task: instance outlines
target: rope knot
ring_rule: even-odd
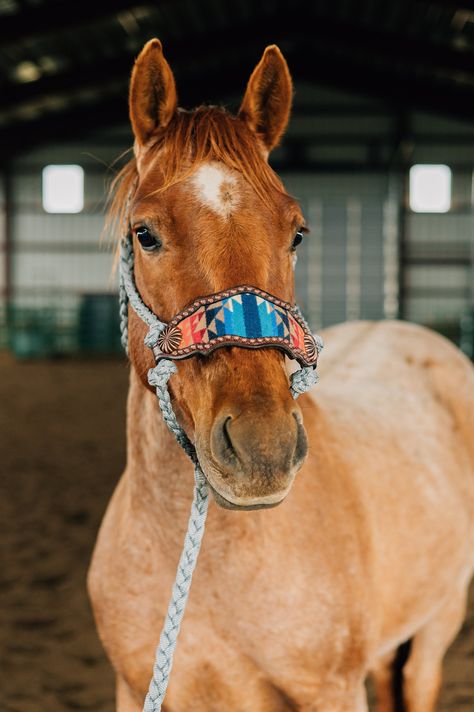
[[[317,383],[319,379],[315,368],[310,366],[302,368],[292,374],[290,379],[291,383],[290,388],[292,394],[295,399],[301,394],[309,390]]]
[[[165,325],[161,323],[155,323],[150,326],[148,331],[145,337],[144,342],[147,347],[152,348],[157,344],[160,335],[163,330]]]
[[[176,364],[170,360],[162,360],[153,368],[149,369],[148,374],[148,383],[155,388],[162,388],[166,387],[168,380],[177,370]]]

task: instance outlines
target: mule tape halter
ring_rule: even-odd
[[[149,328],[144,344],[154,351],[156,366],[148,371],[148,383],[155,388],[161,411],[166,424],[194,465],[195,487],[188,527],[167,612],[156,653],[152,679],[144,703],[143,712],[159,712],[165,696],[173,661],[173,656],[203,536],[208,504],[208,487],[194,446],[178,422],[172,406],[167,384],[171,375],[177,371],[176,360],[189,357],[197,353],[208,353],[217,348],[230,345],[248,348],[279,348],[298,361],[302,367],[290,376],[290,389],[294,398],[311,388],[317,381],[316,366],[318,355],[323,346],[321,338],[313,336],[299,309],[253,287],[237,287],[218,294],[196,300],[181,312],[168,324],[163,323],[144,303],[135,285],[133,239],[129,233],[121,242],[119,299],[121,338],[123,346],[128,354],[128,310],[129,304]]]

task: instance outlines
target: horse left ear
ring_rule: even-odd
[[[176,111],[177,105],[177,95],[173,73],[163,54],[161,42],[157,39],[153,39],[146,44],[136,60],[132,73],[130,88],[129,103],[130,117],[134,134],[139,144],[144,145],[160,130],[166,128]]]
[[[269,152],[278,144],[284,133],[289,119],[292,101],[292,82],[286,61],[278,47],[275,45],[271,45],[266,48],[262,58],[250,77],[242,104],[239,111],[239,117],[243,118],[260,137]]]

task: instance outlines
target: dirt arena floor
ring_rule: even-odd
[[[113,675],[97,638],[85,588],[85,577],[97,530],[105,508],[125,461],[124,438],[125,403],[128,374],[124,361],[62,361],[18,363],[5,353],[0,355],[0,712],[59,712],[65,710],[93,710],[97,712],[112,712],[114,708]],[[472,588],[469,612],[464,628],[448,654],[443,692],[440,712],[474,712],[474,592]]]

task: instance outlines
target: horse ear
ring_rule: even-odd
[[[261,138],[269,151],[273,149],[279,142],[286,128],[290,113],[292,101],[292,82],[286,61],[277,45],[271,45],[266,48],[262,58],[250,77],[242,104],[239,111],[239,116],[248,122],[251,127]]]
[[[133,131],[138,142],[142,145],[146,144],[157,131],[166,127],[175,113],[177,106],[177,97],[175,83],[172,71],[163,54],[161,42],[157,39],[152,39],[144,47],[136,61],[132,72],[130,88],[129,103],[130,117]]]

